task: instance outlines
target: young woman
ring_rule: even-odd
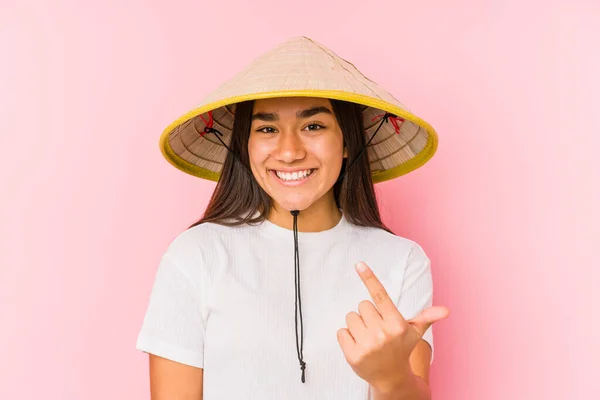
[[[395,99],[359,73],[354,66],[312,40],[303,37],[290,40],[260,58],[207,99],[203,105],[179,119],[166,130],[161,139],[163,153],[174,166],[192,175],[219,181],[203,218],[176,237],[162,257],[136,348],[150,354],[151,391],[153,400],[272,399],[429,399],[428,376],[433,354],[432,324],[448,315],[446,307],[432,307],[432,284],[429,260],[418,243],[392,234],[381,221],[372,184],[409,172],[426,162],[434,153],[438,137],[430,126],[404,109]]]

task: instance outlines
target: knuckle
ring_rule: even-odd
[[[390,323],[386,328],[387,333],[391,336],[395,337],[397,336],[401,336],[404,332],[404,328],[401,324],[397,323]]]
[[[376,353],[380,352],[383,348],[385,342],[379,340],[375,338],[372,338],[368,343],[366,347],[369,353]]]
[[[381,349],[385,344],[388,340],[388,335],[382,329],[377,329],[372,332],[369,336],[368,340],[366,341],[365,346],[369,351],[377,351]]]
[[[375,333],[375,344],[379,346],[380,346],[387,341],[388,335],[382,330],[377,330]]]
[[[405,330],[405,328],[399,320],[393,320],[395,321],[391,321],[385,325],[385,328],[386,332],[393,336],[398,336],[403,334]]]

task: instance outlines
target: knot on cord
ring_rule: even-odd
[[[374,121],[379,118],[381,118],[386,122],[391,122],[393,126],[396,133],[399,134],[401,125],[405,120],[402,118],[398,117],[395,115],[388,112],[384,113],[386,114],[381,114],[376,116],[371,120]],[[397,122],[400,121],[400,124]]]
[[[200,117],[204,122],[205,126],[204,130],[200,132],[200,137],[204,137],[205,134],[209,133],[213,133],[217,134],[222,137],[224,135],[218,130],[213,128],[214,122],[212,111],[209,111],[208,114],[209,120],[207,121],[202,114]]]

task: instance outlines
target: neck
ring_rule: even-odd
[[[338,224],[342,215],[341,211],[336,206],[335,200],[331,195],[331,201],[319,202],[315,203],[305,210],[301,210],[298,216],[298,232],[318,232],[331,229]],[[283,209],[279,205],[275,204],[269,213],[267,219],[276,225],[292,230],[293,228],[293,217],[289,210]]]

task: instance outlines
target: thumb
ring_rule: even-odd
[[[439,306],[434,306],[426,309],[421,312],[418,316],[407,322],[413,326],[418,331],[421,336],[423,336],[425,332],[432,324],[449,316],[449,310],[447,307]]]

